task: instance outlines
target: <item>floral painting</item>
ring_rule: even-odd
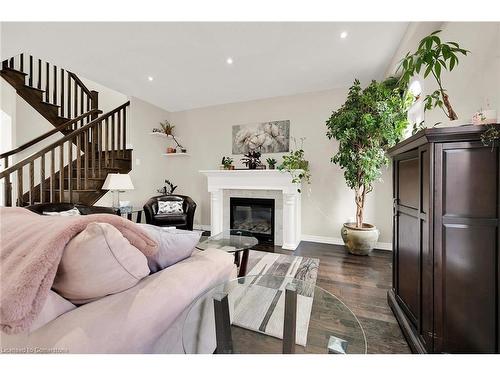
[[[289,152],[290,124],[290,120],[284,120],[280,121],[275,121],[242,125],[236,125],[232,127],[232,154],[244,154],[250,151],[255,150],[265,153],[274,153]]]

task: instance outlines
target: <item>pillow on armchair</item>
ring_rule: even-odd
[[[158,203],[158,210],[157,214],[170,214],[174,215],[178,214],[182,214],[184,213],[183,208],[183,200],[169,201],[163,201],[159,200]]]

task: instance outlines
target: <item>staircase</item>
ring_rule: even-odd
[[[3,61],[0,75],[15,88],[18,94],[54,126],[54,129],[12,150],[0,155],[4,170],[0,172],[0,183],[3,189],[3,206],[24,206],[37,203],[56,202],[68,202],[92,205],[107,192],[101,188],[108,173],[127,173],[131,171],[132,150],[126,148],[128,102],[104,114],[98,108],[98,92],[89,90],[75,74],[35,58],[22,54],[16,57]],[[40,147],[40,142],[57,133],[61,133],[63,137],[48,146]],[[32,151],[31,155],[9,167],[14,157],[27,150]]]

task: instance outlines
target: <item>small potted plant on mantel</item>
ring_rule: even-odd
[[[274,170],[277,163],[277,160],[273,158],[267,158],[266,161],[268,163],[269,169],[270,169]]]
[[[222,159],[221,163],[222,169],[227,170],[234,170],[233,159],[229,157],[224,156]]]
[[[407,118],[407,109],[411,101],[411,97],[398,87],[397,79],[391,78],[381,83],[373,81],[364,90],[357,79],[349,90],[347,99],[341,108],[333,113],[326,123],[328,129],[327,137],[338,141],[338,152],[331,158],[331,162],[339,165],[344,172],[344,177],[348,187],[354,190],[356,209],[356,222],[344,224],[341,230],[342,237],[349,252],[358,255],[368,255],[374,247],[379,238],[379,231],[375,226],[364,222],[364,211],[367,194],[372,191],[374,182],[380,179],[382,167],[389,163],[385,151],[396,144],[401,138],[408,123]]]

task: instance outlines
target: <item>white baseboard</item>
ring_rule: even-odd
[[[344,245],[342,238],[322,236],[310,235],[303,234],[301,239],[304,241],[319,243],[339,245]],[[375,244],[375,249],[385,250],[390,251],[392,251],[392,243],[381,242],[377,242],[376,246]]]
[[[340,245],[344,245],[342,238],[322,236],[302,234],[301,239],[303,241],[328,244]],[[392,251],[392,243],[381,242],[377,242],[375,248],[382,250]],[[211,227],[210,225],[196,224],[192,228],[196,230],[210,231]]]

